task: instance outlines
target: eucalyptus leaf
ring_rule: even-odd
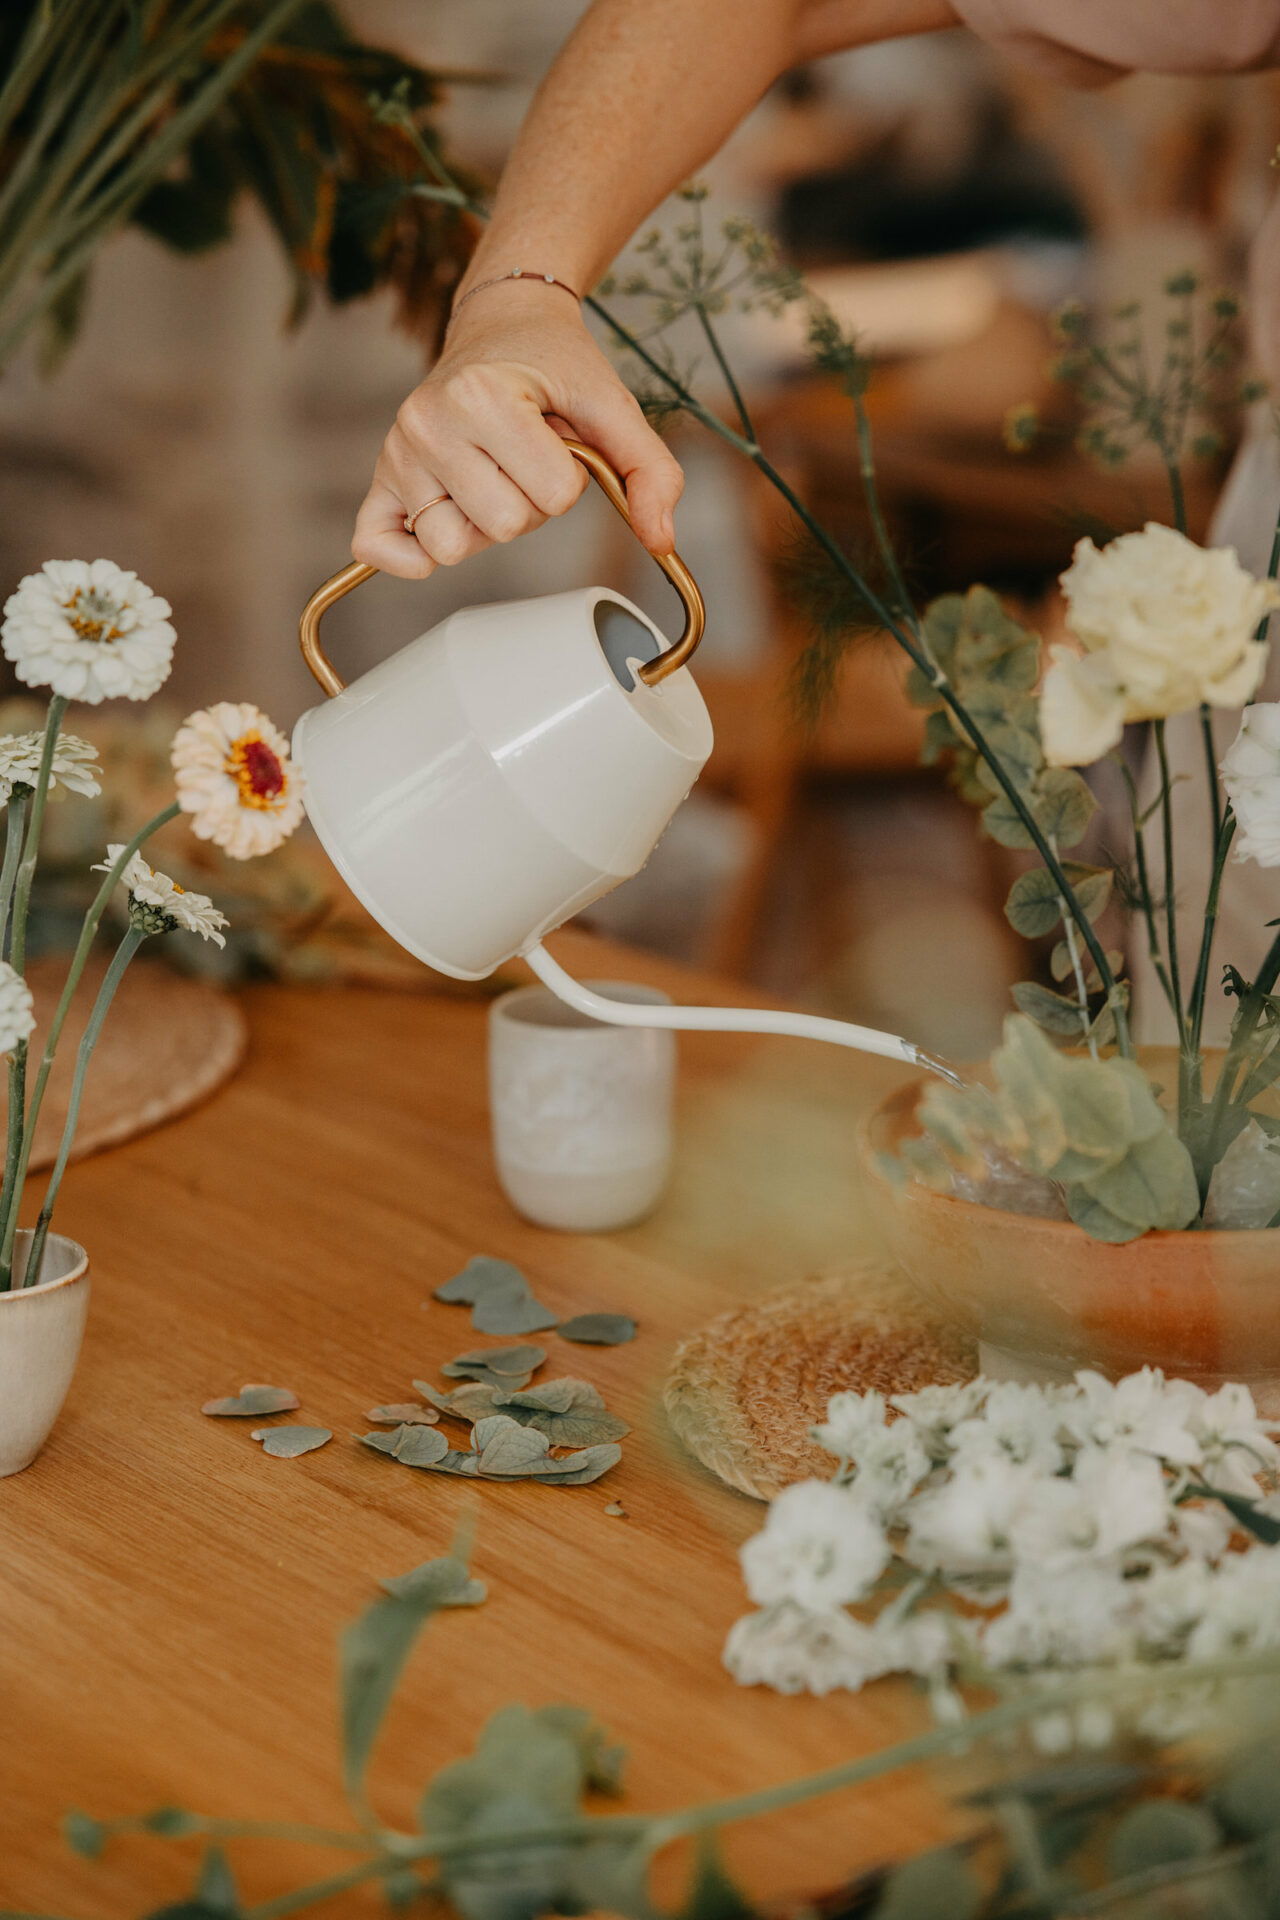
[[[425,1561],[405,1574],[382,1579],[380,1586],[393,1597],[431,1608],[466,1607],[482,1604],[488,1596],[483,1582],[472,1578],[465,1564],[453,1554]]]
[[[487,1290],[472,1308],[472,1323],[477,1331],[497,1335],[516,1335],[551,1329],[557,1326],[557,1316],[535,1299],[522,1280],[520,1287],[494,1287]]]
[[[588,1446],[555,1462],[549,1460],[535,1471],[535,1477],[547,1484],[570,1486],[592,1484],[621,1461],[621,1448],[612,1442]]]
[[[495,1407],[547,1435],[553,1445],[563,1447],[582,1447],[618,1440],[631,1431],[626,1422],[607,1411],[598,1390],[587,1382],[566,1378],[495,1397]]]
[[[462,1354],[442,1367],[441,1371],[451,1377],[466,1377],[475,1371],[477,1377],[494,1374],[507,1376],[518,1375],[528,1377],[546,1361],[546,1350],[537,1344],[472,1350]]]
[[[560,1324],[557,1330],[560,1337],[575,1343],[594,1345],[615,1345],[627,1343],[635,1337],[637,1329],[635,1320],[625,1315],[598,1312],[582,1314]]]
[[[80,1811],[72,1810],[65,1815],[62,1824],[62,1833],[68,1847],[80,1857],[91,1860],[99,1858],[105,1845],[108,1831],[103,1822]]]
[[[415,1403],[393,1403],[369,1409],[365,1417],[373,1422],[392,1425],[415,1424],[435,1425],[439,1418],[439,1413],[435,1408],[422,1406]]]
[[[470,1575],[462,1561],[450,1556],[449,1564],[431,1563],[405,1578],[416,1581],[414,1592],[388,1595],[375,1601],[340,1637],[339,1656],[343,1773],[346,1790],[354,1805],[363,1810],[363,1782],[369,1756],[403,1668],[423,1624],[441,1607],[474,1604],[469,1597]],[[440,1570],[428,1572],[433,1564]]]
[[[297,1425],[288,1425],[280,1427],[255,1429],[251,1436],[262,1443],[264,1453],[278,1458],[296,1458],[321,1448],[333,1438],[332,1431],[326,1428]]]
[[[1251,1840],[1280,1833],[1280,1755],[1274,1742],[1269,1742],[1234,1763],[1215,1788],[1212,1797],[1213,1810],[1233,1834]]]
[[[1059,1037],[1083,1038],[1080,1008],[1077,1003],[1034,982],[1018,982],[1011,990],[1013,999],[1019,1011],[1031,1019],[1044,1031]]]
[[[489,1289],[516,1286],[527,1289],[527,1282],[522,1272],[512,1264],[492,1257],[482,1255],[473,1257],[462,1270],[434,1290],[434,1298],[447,1303],[474,1305]]]
[[[206,1849],[201,1866],[195,1891],[195,1900],[211,1912],[234,1917],[240,1913],[239,1899],[231,1868],[222,1849],[216,1845]]]
[[[889,1873],[882,1896],[873,1910],[872,1920],[973,1920],[982,1903],[981,1888],[972,1868],[956,1850],[945,1848],[913,1856]]]
[[[441,1372],[449,1378],[461,1379],[498,1392],[527,1386],[533,1377],[531,1373],[502,1374],[477,1366],[464,1366],[452,1362],[442,1364]]]
[[[1090,1197],[1118,1218],[1143,1229],[1155,1227],[1183,1229],[1200,1213],[1200,1197],[1191,1158],[1184,1145],[1166,1128],[1131,1147],[1119,1163],[1090,1178],[1085,1184]]]
[[[260,1384],[249,1384],[242,1387],[239,1395],[209,1400],[200,1408],[203,1414],[216,1417],[230,1417],[265,1416],[297,1409],[301,1402],[291,1390]]]
[[[987,834],[999,844],[1009,848],[1030,850],[1035,848],[1035,841],[1014,804],[1002,791],[984,807],[981,816],[982,824]]]
[[[1138,1237],[1145,1230],[1115,1216],[1102,1204],[1094,1199],[1083,1186],[1071,1185],[1064,1190],[1070,1218],[1094,1239],[1111,1244],[1123,1244]]]
[[[403,1424],[392,1433],[361,1436],[363,1443],[394,1458],[404,1465],[416,1467],[428,1467],[443,1459],[451,1450],[443,1432],[437,1427],[414,1424]]]
[[[1045,835],[1059,847],[1070,848],[1079,843],[1099,805],[1081,774],[1067,768],[1048,768],[1037,782],[1035,813],[1037,821]]]
[[[495,1411],[495,1397],[499,1389],[484,1383],[469,1382],[447,1393],[443,1393],[426,1382],[415,1380],[412,1385],[430,1402],[432,1407],[452,1418],[471,1423]],[[500,1390],[504,1392],[512,1390],[509,1383]]]
[[[478,1471],[482,1476],[497,1475],[516,1477],[539,1465],[548,1455],[550,1444],[545,1435],[522,1426],[508,1416],[500,1414],[488,1417],[477,1424],[474,1434],[474,1445],[479,1456]]]
[[[1057,881],[1047,867],[1041,866],[1020,874],[1012,886],[1005,908],[1005,915],[1014,929],[1027,938],[1034,939],[1049,934],[1063,918],[1063,899]],[[1085,866],[1066,861],[1063,870],[1084,913],[1091,922],[1099,916],[1108,902],[1113,876],[1111,869]]]
[[[719,1836],[714,1828],[698,1834],[693,1871],[688,1891],[679,1913],[678,1920],[754,1920],[756,1910],[729,1875],[723,1861]]]
[[[1204,1858],[1217,1851],[1222,1841],[1222,1828],[1207,1807],[1165,1798],[1144,1801],[1123,1816],[1109,1838],[1106,1861],[1112,1875],[1118,1879],[1182,1861]]]

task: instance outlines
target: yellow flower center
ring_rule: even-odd
[[[76,592],[71,599],[64,603],[72,629],[80,640],[96,643],[109,643],[121,637],[121,630],[114,623],[118,607],[105,596],[81,589]]]
[[[286,784],[284,765],[281,758],[256,730],[239,737],[233,744],[225,764],[225,770],[236,784],[238,804],[256,810],[268,810],[281,798]]]

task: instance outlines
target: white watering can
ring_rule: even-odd
[[[322,651],[318,629],[325,610],[377,571],[353,562],[314,593],[299,621],[302,655],[329,699],[298,720],[292,748],[305,776],[308,813],[328,856],[359,900],[399,944],[427,964],[455,978],[478,980],[518,954],[556,994],[588,1017],[619,1025],[769,1032],[819,1039],[945,1071],[909,1042],[864,1026],[787,1012],[639,1004],[608,1000],[577,984],[542,948],[542,937],[640,869],[709,757],[714,740],[708,713],[687,665],[705,630],[703,596],[676,554],[656,559],[684,603],[685,628],[674,646],[625,596],[598,586],[458,611],[347,687]],[[623,482],[598,452],[570,440],[567,445],[629,525]]]

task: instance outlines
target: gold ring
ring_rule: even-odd
[[[406,533],[413,535],[418,519],[428,510],[435,505],[451,500],[451,496],[446,492],[442,492],[420,505],[412,514],[405,516],[403,523]]]

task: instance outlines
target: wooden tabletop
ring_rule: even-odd
[[[557,1235],[522,1223],[499,1193],[487,1148],[483,1002],[461,996],[262,988],[250,991],[251,1053],[237,1080],[198,1113],[71,1169],[58,1224],[90,1249],[94,1292],[84,1355],[63,1417],[38,1462],[0,1486],[0,1906],[93,1920],[126,1920],[191,1890],[196,1844],[122,1839],[96,1864],[67,1853],[57,1823],[69,1806],[107,1817],[171,1803],[213,1814],[348,1824],[337,1780],[334,1636],[376,1596],[376,1581],[447,1550],[461,1508],[477,1507],[474,1568],[490,1587],[486,1606],[441,1616],[416,1653],[370,1772],[382,1816],[406,1825],[428,1773],[469,1748],[486,1717],[506,1701],[570,1700],[591,1707],[630,1751],[628,1806],[653,1809],[772,1783],[873,1748],[924,1724],[925,1708],[904,1686],[814,1700],[739,1689],[719,1664],[726,1629],[745,1608],[735,1550],[762,1513],[685,1458],[665,1427],[659,1392],[675,1341],[728,1303],[854,1256],[868,1243],[855,1162],[858,1117],[901,1073],[885,1063],[792,1041],[682,1036],[678,1174],[659,1212],[641,1227],[604,1237]],[[406,1471],[352,1442],[365,1413],[475,1342],[465,1310],[430,1301],[431,1290],[478,1251],[515,1260],[558,1314],[601,1308],[634,1314],[640,1336],[619,1349],[562,1348],[546,1370],[587,1376],[633,1427],[619,1467],[595,1486],[481,1485]],[[950,1818],[925,1784],[896,1781],[733,1832],[728,1854],[756,1894],[796,1892],[935,1840]],[[201,1402],[255,1379],[294,1388],[302,1421],[332,1427],[334,1442],[299,1461],[265,1458],[244,1423],[202,1418]],[[648,980],[687,1000],[732,990],[667,964],[570,933],[553,943],[565,963],[590,976]],[[261,1900],[343,1862],[271,1842],[236,1849],[243,1898]],[[347,1894],[326,1913],[381,1912],[377,1895]]]

